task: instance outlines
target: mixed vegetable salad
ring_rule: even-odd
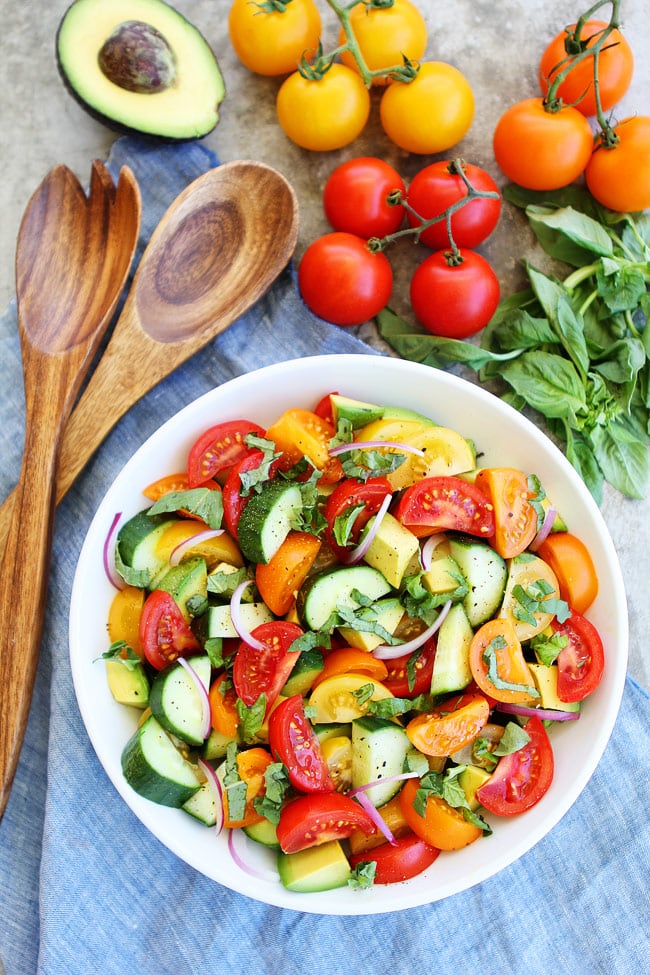
[[[129,785],[148,800],[177,808],[219,832],[225,828],[233,857],[242,865],[235,838],[241,833],[277,852],[278,879],[290,890],[304,892],[395,883],[418,875],[440,855],[491,835],[489,818],[521,814],[541,800],[553,780],[552,725],[579,719],[582,703],[598,685],[604,668],[603,641],[585,614],[598,593],[598,579],[588,550],[563,521],[534,472],[479,466],[473,442],[411,409],[364,403],[333,392],[314,405],[288,409],[266,429],[247,419],[226,420],[206,430],[190,449],[185,469],[143,487],[147,505],[125,522],[117,515],[103,550],[106,570],[117,589],[107,620],[111,645],[103,656],[109,685],[116,702],[143,710],[137,729],[122,751],[122,770]]]

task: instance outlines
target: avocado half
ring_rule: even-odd
[[[218,108],[225,95],[225,85],[214,53],[201,33],[181,14],[162,0],[74,0],[59,24],[56,40],[57,65],[66,86],[79,103],[94,117],[120,132],[137,132],[172,140],[186,141],[204,136],[216,126],[219,118]]]

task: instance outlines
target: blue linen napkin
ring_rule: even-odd
[[[68,656],[67,619],[74,570],[86,529],[107,487],[131,454],[162,422],[200,394],[238,374],[272,362],[306,355],[351,352],[376,353],[350,332],[313,319],[299,300],[292,270],[288,268],[265,298],[228,330],[144,398],[117,426],[60,506],[57,514],[50,587],[40,663],[26,738],[10,801],[0,828],[0,967],[9,975],[129,975],[244,972],[329,975],[434,971],[446,975],[525,975],[623,975],[648,971],[650,825],[647,787],[650,710],[648,695],[628,677],[618,720],[604,756],[583,794],[548,837],[502,873],[466,892],[428,906],[376,917],[321,917],[263,905],[209,881],[172,855],[139,823],[105,776],[86,735],[74,697]],[[116,141],[108,163],[115,176],[124,162],[133,167],[143,193],[143,240],[147,239],[165,208],[186,184],[219,161],[201,144],[162,147],[126,138]],[[0,475],[0,494],[8,493],[17,475],[22,447],[23,405],[15,304],[0,319],[0,447],[4,461]]]

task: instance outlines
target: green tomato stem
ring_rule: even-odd
[[[361,3],[369,7],[386,8],[393,5],[394,0],[375,4],[369,3],[365,0],[353,0],[346,4],[341,4],[336,0],[325,0],[335,14],[345,35],[345,43],[326,56],[331,65],[335,57],[346,51],[350,53],[355,61],[361,77],[366,87],[370,87],[374,79],[390,77],[405,82],[413,80],[417,73],[417,68],[405,59],[404,63],[379,70],[371,70],[366,63],[351,24],[351,12]]]

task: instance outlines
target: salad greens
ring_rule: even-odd
[[[650,307],[650,214],[616,214],[601,207],[586,190],[574,185],[555,192],[537,192],[510,185],[503,190],[504,198],[523,210],[540,245],[550,258],[574,269],[560,278],[524,262],[529,287],[504,299],[494,317],[481,334],[479,343],[437,337],[405,321],[387,307],[376,319],[380,335],[401,357],[441,368],[457,363],[475,372],[482,382],[496,382],[501,397],[519,410],[526,408],[543,417],[551,435],[557,440],[599,504],[605,481],[629,498],[644,498],[650,476],[650,329],[646,328]]]

